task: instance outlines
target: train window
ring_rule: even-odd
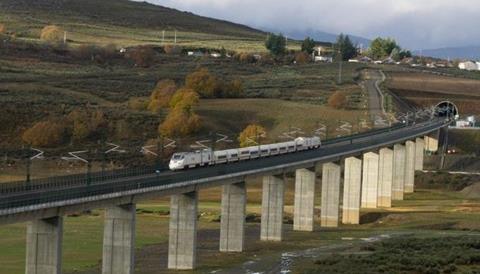
[[[177,154],[173,156],[174,161],[175,160],[178,160],[183,159],[183,155],[182,155]]]
[[[243,152],[240,153],[242,154],[249,154],[251,152],[247,151],[243,151]]]
[[[274,148],[270,150],[273,152],[278,150],[276,149],[278,148]]]
[[[261,153],[267,153],[269,151],[267,150],[261,150]]]
[[[222,156],[218,156],[218,159],[225,159],[228,157],[225,155],[220,155]]]
[[[294,146],[290,146],[287,148],[292,149],[294,148]]]
[[[283,151],[281,150],[286,150],[286,147],[281,147],[280,150]]]
[[[232,154],[231,157],[238,157],[238,154]]]
[[[258,154],[258,151],[251,151],[251,154]]]

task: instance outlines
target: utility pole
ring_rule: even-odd
[[[164,138],[161,134],[159,139],[157,139],[157,170],[161,169],[160,168],[161,163],[163,163],[164,145]]]
[[[63,44],[66,45],[67,39],[67,31],[64,31]]]
[[[340,84],[341,86],[342,82],[342,69],[343,61],[343,57],[341,53],[341,51],[339,51],[339,67],[338,84]]]
[[[106,157],[107,151],[105,149],[105,140],[102,140],[102,144],[100,145],[102,145],[101,149],[102,153],[102,162],[101,166],[102,172],[102,177],[103,177],[105,172],[106,166]]]
[[[31,158],[29,154],[29,153],[31,149],[30,144],[27,149],[27,155],[26,172],[26,181],[27,185],[29,185],[31,180],[30,176],[31,168]]]
[[[165,30],[162,30],[162,44],[164,44],[165,40]]]
[[[177,31],[175,28],[174,40],[174,44],[178,43],[177,42]]]

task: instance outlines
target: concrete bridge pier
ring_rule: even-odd
[[[246,187],[245,182],[242,182],[223,186],[222,195],[221,221],[220,234],[220,252],[242,252],[244,247],[245,222],[246,202]]]
[[[63,229],[63,217],[58,217],[36,220],[29,223],[27,227],[26,245],[26,274],[61,274],[62,249]]]
[[[340,182],[341,168],[339,165],[332,163],[327,163],[323,165],[322,174],[322,183],[321,206],[321,227],[337,227],[339,220],[339,211],[340,189]]]
[[[261,240],[266,241],[281,241],[283,238],[283,222],[284,200],[284,181],[283,177],[275,176],[264,176],[263,179],[262,207],[261,222]]]
[[[173,195],[171,197],[170,215],[169,236],[168,268],[171,269],[183,270],[194,269],[196,265],[197,224],[198,193],[196,191],[188,193]]]
[[[315,172],[308,169],[297,169],[295,176],[295,184],[294,207],[294,211],[293,230],[298,231],[314,231],[314,216],[315,194],[315,182],[316,176]]]
[[[394,145],[393,166],[393,172],[392,195],[392,200],[403,200],[404,198],[405,172],[406,156],[406,149],[404,145],[400,144]]]
[[[392,193],[393,169],[393,157],[394,151],[388,148],[380,149],[379,157],[378,190],[378,207],[389,208],[391,207]]]
[[[371,152],[363,154],[363,168],[362,185],[361,208],[377,208],[378,200],[378,189],[379,167],[379,154]]]
[[[439,145],[439,131],[438,129],[435,133],[428,135],[424,137],[425,145],[425,149],[427,152],[434,153],[438,151]]]
[[[343,199],[343,205],[342,224],[359,224],[360,216],[361,185],[362,167],[362,160],[354,157],[345,158],[344,186]]]
[[[416,138],[415,147],[415,170],[417,171],[421,171],[423,170],[424,160],[424,156],[425,142],[424,138]]]
[[[416,145],[415,142],[411,141],[407,141],[405,147],[406,145],[406,155],[405,174],[405,178],[404,193],[413,193],[414,191],[415,168]]]
[[[105,214],[105,220],[103,246],[102,274],[134,274],[134,268],[135,236],[135,224],[136,204],[128,204],[126,205],[114,206],[106,209]]]

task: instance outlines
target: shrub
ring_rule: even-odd
[[[299,52],[295,54],[295,62],[298,64],[304,64],[308,63],[310,59],[310,55],[305,52]]]
[[[86,139],[93,136],[96,134],[104,133],[103,132],[106,128],[107,120],[103,112],[99,110],[86,110],[76,109],[69,114],[68,118],[72,121],[73,125],[72,134],[73,139],[77,141]]]
[[[239,79],[234,79],[234,80],[227,84],[225,86],[222,93],[223,97],[228,98],[240,98],[244,96],[244,90],[242,81]]]
[[[96,47],[93,45],[80,45],[73,51],[73,55],[78,58],[84,60],[93,60],[96,52]]]
[[[183,49],[181,46],[173,45],[165,45],[164,48],[164,50],[166,54],[177,55],[181,54]]]
[[[132,60],[135,64],[135,66],[146,68],[152,66],[155,60],[155,52],[151,46],[138,46],[130,51],[127,57]]]
[[[265,138],[266,136],[266,130],[262,126],[254,124],[251,124],[246,127],[240,134],[238,138],[239,143],[241,148],[242,147],[246,147],[255,145],[259,143],[260,138]]]
[[[159,113],[162,108],[167,108],[173,95],[177,89],[175,82],[171,80],[163,80],[158,82],[151,94],[147,109],[154,113]]]
[[[211,98],[220,97],[221,90],[220,87],[220,83],[217,78],[212,75],[207,68],[201,68],[190,74],[187,75],[185,83],[186,87],[193,90],[199,94],[203,98]]]
[[[133,97],[134,98],[130,98],[127,104],[130,109],[140,111],[147,109],[148,104],[149,106],[149,102],[148,100],[143,98]]]
[[[64,37],[64,30],[61,28],[57,26],[53,25],[49,25],[47,26],[46,26],[41,30],[40,39],[49,42],[62,42]]]
[[[255,63],[256,61],[255,57],[251,54],[247,53],[244,52],[237,55],[238,60],[243,63]]]
[[[119,56],[117,51],[117,47],[113,44],[109,44],[103,47],[99,47],[94,45],[81,45],[74,50],[73,53],[74,56],[82,60],[86,60],[95,61],[100,64],[108,63]]]
[[[335,93],[330,96],[328,100],[328,104],[329,106],[337,109],[341,109],[346,108],[347,104],[347,98],[344,92],[336,91]]]
[[[5,34],[6,32],[6,28],[4,24],[0,24],[0,34]]]
[[[50,121],[44,121],[38,122],[32,127],[24,132],[22,139],[27,143],[33,146],[44,147],[51,147],[60,145],[64,143],[66,139],[68,131],[63,121]]]

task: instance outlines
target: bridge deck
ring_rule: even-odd
[[[412,126],[397,125],[391,128],[382,129],[347,137],[339,138],[325,142],[321,148],[317,149],[252,160],[181,171],[165,171],[158,174],[152,173],[136,176],[130,176],[101,181],[90,182],[80,181],[75,184],[70,182],[50,184],[46,183],[34,187],[23,184],[16,185],[9,189],[0,189],[0,224],[16,222],[61,215],[79,211],[103,207],[107,205],[128,203],[157,196],[168,195],[235,182],[244,181],[246,177],[289,172],[299,168],[310,167],[318,163],[336,161],[346,157],[392,145],[427,134],[447,125],[443,118],[418,123]]]

